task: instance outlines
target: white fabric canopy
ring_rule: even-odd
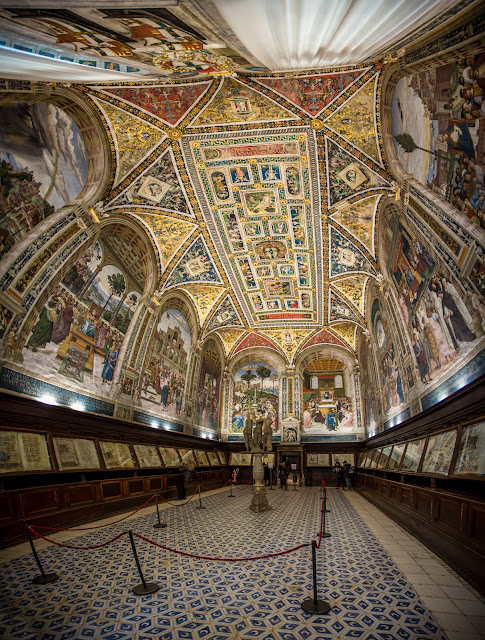
[[[260,63],[273,71],[312,69],[357,64],[369,57],[373,57],[383,48],[391,45],[455,4],[457,0],[213,0],[218,10],[239,40]]]
[[[146,80],[146,76],[135,73],[125,73],[103,69],[51,58],[44,56],[7,47],[0,46],[0,74],[1,78],[47,82],[97,82]]]

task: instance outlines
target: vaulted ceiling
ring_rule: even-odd
[[[217,331],[228,353],[236,353],[244,342],[254,346],[277,346],[291,360],[302,346],[321,343],[345,346],[355,352],[358,327],[365,326],[365,298],[370,279],[380,279],[376,243],[381,202],[396,190],[384,158],[379,118],[382,74],[388,54],[450,18],[455,2],[430,0],[364,0],[360,2],[299,2],[268,0],[161,1],[152,10],[135,1],[129,9],[107,0],[94,10],[90,1],[68,9],[32,0],[28,9],[1,9],[2,27],[8,34],[0,54],[21,56],[17,42],[29,40],[38,77],[46,79],[69,59],[74,89],[84,94],[96,108],[111,142],[113,166],[111,183],[104,199],[104,215],[134,221],[147,232],[159,260],[157,289],[160,296],[171,290],[183,291],[197,309],[199,326],[204,335]],[[7,73],[20,74],[12,58]]]

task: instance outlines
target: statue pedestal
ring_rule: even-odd
[[[263,482],[264,474],[262,458],[263,456],[263,451],[260,449],[253,451],[253,478],[255,482],[253,486],[253,493],[251,502],[249,509],[255,512],[261,512],[273,509],[272,508],[267,501],[266,489]]]

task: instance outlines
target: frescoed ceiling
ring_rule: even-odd
[[[147,230],[160,262],[159,296],[173,289],[182,290],[198,309],[198,322],[205,335],[217,332],[229,354],[260,344],[281,351],[291,363],[297,352],[311,344],[340,344],[354,351],[359,327],[365,326],[365,294],[369,279],[379,278],[376,242],[380,202],[394,190],[383,161],[378,118],[379,85],[383,64],[318,73],[279,76],[220,78],[182,85],[170,84],[77,86],[96,106],[112,141],[114,160],[112,189],[104,201],[104,215],[126,215]]]

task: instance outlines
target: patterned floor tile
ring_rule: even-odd
[[[248,562],[219,562],[196,559],[171,553],[134,537],[146,581],[157,583],[161,588],[156,594],[140,597],[132,594],[131,589],[140,582],[128,537],[124,536],[107,547],[86,551],[51,546],[39,552],[45,571],[58,573],[60,580],[48,585],[32,585],[31,580],[38,572],[31,556],[21,557],[4,564],[0,580],[1,600],[0,635],[11,640],[83,640],[89,638],[113,640],[191,639],[230,640],[447,640],[420,598],[344,495],[330,490],[326,530],[331,533],[317,552],[318,596],[331,604],[331,611],[324,616],[307,614],[301,609],[301,601],[312,597],[311,549],[307,547],[285,555]],[[154,517],[146,514],[129,522],[132,531],[166,546],[208,557],[241,558],[282,551],[312,540],[319,529],[321,502],[318,488],[303,489],[298,492],[273,491],[267,494],[274,510],[256,515],[248,509],[251,493],[248,488],[236,488],[236,499],[228,501],[226,491],[204,497],[205,510],[197,510],[194,502],[182,507],[172,507],[162,511],[167,529],[153,529]],[[87,546],[101,543],[128,529],[125,522],[74,537],[69,544]]]

